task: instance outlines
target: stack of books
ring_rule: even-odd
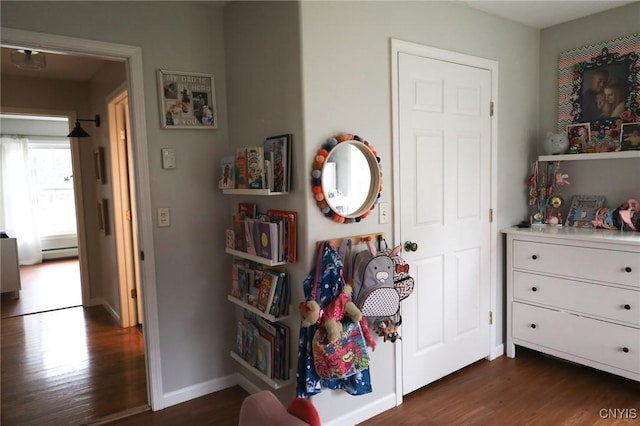
[[[271,322],[247,313],[244,318],[238,320],[235,350],[236,354],[240,356],[249,364],[271,379],[282,380],[289,380],[290,376],[289,366],[290,362],[290,328],[284,324]]]
[[[290,294],[289,274],[282,268],[266,268],[249,261],[237,259],[232,265],[231,284],[230,295],[254,307],[264,313],[277,317],[289,314]]]

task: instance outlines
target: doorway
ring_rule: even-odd
[[[402,376],[400,389],[406,394],[492,354],[491,348],[496,335],[491,313],[495,311],[495,235],[493,211],[495,201],[494,156],[496,143],[494,131],[495,120],[491,112],[491,103],[495,95],[497,64],[491,61],[404,42],[393,40],[394,134],[394,158],[398,158],[396,179],[398,195],[395,230],[402,244],[410,243],[404,254],[416,281],[416,291],[403,305]]]
[[[127,63],[127,74],[130,102],[131,131],[132,149],[135,153],[133,161],[136,171],[133,184],[136,188],[136,209],[138,216],[138,244],[140,256],[143,260],[140,264],[141,275],[144,279],[145,294],[143,298],[145,323],[144,338],[144,355],[147,372],[147,381],[149,405],[154,409],[162,409],[162,385],[159,355],[159,339],[153,234],[150,195],[148,156],[144,107],[144,92],[142,60],[142,51],[137,47],[47,34],[3,28],[2,41],[4,47],[16,47],[37,46],[39,50],[123,61]]]

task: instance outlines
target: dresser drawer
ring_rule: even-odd
[[[635,373],[640,373],[640,329],[629,327],[591,319],[554,310],[514,302],[512,312],[512,332],[513,338],[545,347]]]
[[[514,271],[513,276],[513,297],[518,300],[565,309],[616,321],[621,321],[631,325],[640,326],[640,290],[631,290],[546,276]]]
[[[514,268],[575,278],[580,278],[631,286],[640,287],[640,254],[631,252],[581,247],[557,244],[551,244],[517,240],[514,240],[512,258]]]

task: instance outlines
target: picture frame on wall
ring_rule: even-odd
[[[214,75],[209,74],[172,71],[158,69],[157,77],[161,129],[216,129],[218,122],[215,93]]]
[[[105,152],[103,147],[98,147],[94,152],[94,164],[96,179],[97,182],[104,184],[106,183],[105,156]]]
[[[640,103],[636,102],[640,94],[640,74],[636,71],[640,65],[640,32],[630,35],[562,52],[559,57],[558,130],[562,131],[570,125],[588,123],[590,128],[590,138],[583,152],[590,153],[620,151],[621,123],[637,122],[640,115]]]
[[[620,138],[621,148],[622,151],[635,150],[640,150],[640,122],[635,122],[633,123],[623,123],[622,125]]]
[[[573,124],[567,126],[567,134],[569,142],[569,153],[582,153],[587,152],[587,146],[590,140],[590,123],[586,122],[586,123]]]
[[[593,228],[592,222],[596,217],[596,211],[601,208],[604,204],[605,197],[597,195],[575,195],[572,199],[571,205],[565,222],[565,226],[586,228]]]

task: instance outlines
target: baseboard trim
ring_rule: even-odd
[[[366,405],[361,406],[354,410],[344,415],[329,421],[323,421],[323,426],[336,426],[355,425],[370,419],[375,416],[395,407],[396,405],[396,393],[391,393],[372,402]]]
[[[227,376],[190,386],[174,391],[163,394],[161,408],[165,408],[203,396],[215,392],[231,387],[238,384],[237,374],[232,374]]]

